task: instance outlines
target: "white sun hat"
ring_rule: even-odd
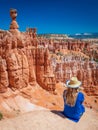
[[[66,86],[70,88],[79,88],[81,85],[82,84],[81,81],[78,80],[77,77],[72,77],[71,79],[66,82]]]

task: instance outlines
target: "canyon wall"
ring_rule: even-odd
[[[27,28],[26,32],[20,32],[18,28],[20,28],[19,27],[16,21],[17,11],[15,10],[11,10],[10,13],[12,20],[9,31],[0,30],[0,93],[2,93],[7,92],[8,88],[12,89],[13,91],[18,90],[27,87],[29,84],[33,86],[38,83],[41,87],[53,93],[55,93],[56,88],[55,86],[57,82],[64,82],[64,83],[73,76],[77,76],[79,80],[81,80],[85,91],[90,95],[98,95],[98,65],[93,59],[92,61],[93,54],[92,56],[92,52],[90,56],[91,48],[90,49],[91,43],[86,41],[71,39],[66,39],[65,41],[61,40],[57,40],[46,39],[41,37],[37,37],[36,30],[36,28]],[[84,53],[85,51],[89,53]]]
[[[55,89],[55,78],[52,71],[50,63],[49,51],[47,48],[38,46],[36,45],[37,41],[38,43],[37,38],[33,38],[31,37],[27,34],[20,34],[20,37],[17,37],[17,35],[13,35],[12,33],[8,32],[3,32],[7,34],[4,35],[2,32],[2,37],[0,40],[0,92],[6,92],[8,87],[9,87],[13,90],[20,89],[25,87],[29,84],[32,84],[39,83],[40,85],[41,86],[47,90],[52,91],[56,90]]]
[[[50,50],[51,60],[51,65],[53,69],[54,74],[56,79],[56,82],[62,82],[66,83],[66,80],[68,80],[73,76],[77,76],[79,80],[83,81],[82,82],[82,86],[84,87],[85,92],[89,95],[93,95],[97,96],[98,94],[98,63],[94,61],[94,57],[95,55],[93,54],[92,45],[94,50],[96,49],[96,46],[94,47],[93,43],[86,41],[79,40],[75,39],[57,40],[53,39],[52,40],[41,38],[39,38],[40,42],[38,43],[42,46],[48,46],[49,52]],[[98,55],[97,51],[95,54],[98,56]],[[98,48],[98,45],[97,46]]]

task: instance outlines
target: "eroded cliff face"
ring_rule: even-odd
[[[18,48],[19,46],[18,38],[12,35],[10,37],[6,32],[6,34],[3,38],[2,36],[2,41],[0,51],[1,49],[1,56],[0,54],[1,60],[1,64],[0,68],[1,76],[0,74],[1,78],[3,73],[5,74],[3,78],[6,82],[7,82],[6,87],[9,87],[13,89],[17,89],[27,86],[27,85],[29,81],[29,67],[28,60],[26,55],[23,51],[23,50]],[[2,80],[0,77],[1,84]]]
[[[98,96],[98,63],[93,60],[96,55],[98,55],[97,51],[94,56],[93,52],[92,47],[93,44],[93,48],[95,51],[97,47],[98,49],[98,45],[97,45],[94,47],[93,43],[85,41],[72,39],[61,40],[61,41],[56,40],[52,40],[41,38],[39,38],[40,42],[39,41],[40,46],[48,46],[49,52],[50,50],[51,60],[51,64],[53,71],[54,74],[56,79],[56,82],[64,82],[65,84],[66,80],[68,80],[73,76],[77,76],[79,80],[83,81],[82,82],[82,86],[84,87],[85,92],[89,95]]]
[[[73,76],[77,76],[79,80],[81,80],[85,91],[86,91],[88,95],[98,95],[98,65],[95,61],[91,60],[90,61],[90,57],[83,53],[84,48],[89,48],[90,51],[90,44],[84,43],[85,42],[81,43],[80,42],[79,40],[78,47],[72,47],[75,46],[71,43],[70,39],[68,44],[63,42],[61,45],[61,41],[57,42],[44,39],[37,38],[37,37],[32,30],[31,32],[31,30],[24,33],[19,32],[18,36],[17,33],[13,34],[12,32],[8,31],[1,31],[0,36],[0,93],[2,93],[6,92],[8,88],[10,88],[14,91],[18,89],[19,90],[28,86],[29,84],[33,86],[37,83],[43,88],[49,91],[54,93],[56,88],[55,89],[55,84],[58,82],[65,82]],[[79,49],[74,49],[74,48],[78,48]]]
[[[87,61],[89,60],[85,61],[83,60],[78,56],[77,55],[78,59],[71,59],[76,56],[70,55],[70,56],[66,57],[68,56],[64,56],[58,63],[58,59],[57,61],[56,58],[52,58],[52,63],[54,66],[54,72],[56,79],[57,83],[59,81],[66,82],[66,80],[68,80],[73,76],[79,77],[78,78],[81,82],[82,80],[82,85],[84,88],[85,92],[89,95],[93,95],[98,96],[98,70],[97,66],[98,66],[96,62],[92,61]]]
[[[37,39],[37,38],[34,39],[27,34],[19,34],[21,35],[17,37],[17,35],[12,35],[12,33],[8,32],[6,32],[6,34],[2,36],[2,38],[0,42],[0,92],[6,92],[8,87],[12,89],[13,90],[20,89],[26,87],[27,87],[28,84],[33,84],[38,83],[44,88],[47,90],[55,91],[55,81],[54,77],[52,73],[53,71],[49,68],[51,68],[49,54],[48,49],[43,47],[37,46],[36,47]]]

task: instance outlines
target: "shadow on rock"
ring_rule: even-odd
[[[51,110],[52,113],[56,114],[61,117],[64,118],[66,118],[63,113],[62,111]]]

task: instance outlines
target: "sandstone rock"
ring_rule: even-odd
[[[6,92],[9,85],[9,81],[8,76],[7,67],[6,60],[1,58],[0,56],[0,93],[5,92]]]

